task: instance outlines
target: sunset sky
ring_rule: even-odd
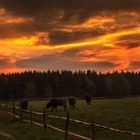
[[[140,71],[140,0],[0,0],[0,72],[18,72],[28,70],[37,70],[42,71],[50,69],[51,70],[80,70],[87,70],[88,69],[105,72],[106,71],[121,70]]]

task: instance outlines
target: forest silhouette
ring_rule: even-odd
[[[98,73],[95,71],[87,70],[89,71],[74,71],[76,72],[68,71],[51,71],[49,70],[45,72],[33,71],[26,71],[21,73],[17,73],[5,74],[4,73],[0,74],[0,99],[23,99],[38,98],[45,98],[64,97],[73,96],[78,97],[82,97],[86,95],[89,95],[93,97],[94,97],[117,98],[129,96],[136,96],[140,95],[140,72],[119,72],[115,71],[117,72],[108,73],[110,72],[104,73]]]

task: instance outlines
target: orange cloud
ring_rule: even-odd
[[[139,28],[135,28],[132,30],[121,31],[114,33],[104,35],[92,40],[93,39],[84,40],[80,42],[68,44],[52,46],[45,46],[47,45],[41,46],[34,46],[35,43],[37,39],[36,37],[26,38],[26,37],[19,39],[0,40],[1,47],[0,52],[6,56],[12,56],[16,59],[23,59],[27,58],[36,57],[45,54],[49,54],[61,52],[68,49],[77,48],[81,47],[84,48],[83,51],[79,52],[79,56],[83,54],[88,56],[88,55],[92,56],[90,58],[86,57],[80,58],[79,57],[79,61],[82,61],[89,62],[87,61],[94,62],[106,61],[111,62],[117,64],[121,64],[120,65],[117,69],[124,69],[127,67],[126,63],[133,59],[138,59],[140,54],[139,55],[139,50],[140,48],[136,48],[133,50],[128,50],[125,48],[121,48],[118,46],[116,46],[112,43],[119,37],[121,37],[127,35],[131,35],[135,34],[140,33],[140,29]],[[18,68],[13,68],[9,70],[11,71],[18,70],[18,71],[22,69]],[[93,48],[93,51],[87,49],[85,48],[90,48],[88,47]],[[102,47],[99,49],[98,45]],[[104,49],[107,48],[107,50]],[[93,58],[92,55],[92,53],[93,54]],[[96,56],[95,54],[96,51]]]
[[[3,66],[1,70],[7,72],[21,71],[26,69],[27,67],[24,68],[23,66],[20,68],[19,62],[25,62],[29,61],[33,62],[36,68],[41,69],[43,66],[39,64],[43,62],[45,66],[45,64],[51,56],[50,64],[49,66],[56,65],[58,61],[60,63],[69,64],[71,68],[77,64],[79,65],[79,68],[83,68],[86,63],[89,64],[86,66],[93,69],[92,64],[98,67],[98,70],[104,70],[105,67],[107,71],[108,70],[116,70],[127,69],[131,64],[131,68],[134,68],[134,64],[130,63],[133,62],[140,61],[140,43],[137,38],[139,38],[140,32],[140,26],[139,22],[140,16],[137,12],[133,12],[121,14],[119,12],[117,16],[113,15],[109,17],[101,15],[94,16],[87,19],[82,22],[65,23],[61,25],[61,22],[55,23],[56,25],[52,26],[46,23],[46,20],[44,20],[44,24],[39,21],[36,24],[34,19],[31,17],[22,17],[15,15],[10,15],[6,10],[2,9],[0,11],[0,25],[1,29],[5,23],[7,28],[9,24],[13,26],[3,31],[8,33],[3,37],[3,34],[1,34],[0,43],[0,54],[4,57],[8,57],[12,58],[6,63],[6,61],[3,61]],[[25,33],[18,37],[18,34],[23,32],[25,28]],[[129,15],[133,21],[129,21],[127,17]],[[33,24],[33,28],[28,32],[27,28],[31,28]],[[53,58],[53,56],[57,56],[56,61]],[[11,36],[7,37],[5,36],[10,34]],[[139,67],[138,63],[135,69]],[[36,61],[36,64],[34,60],[38,60],[38,63]],[[26,24],[20,24],[24,22]],[[30,26],[27,24],[30,23]],[[62,33],[61,35],[58,33]]]

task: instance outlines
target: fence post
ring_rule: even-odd
[[[23,120],[23,113],[22,115],[23,111],[22,113],[22,108],[20,108],[20,122],[24,121]]]
[[[15,102],[13,102],[13,118],[15,122]]]
[[[46,120],[46,108],[44,108],[43,113],[43,120],[44,130],[46,134],[46,127],[47,129]]]
[[[67,110],[67,118],[65,128],[65,140],[67,140],[68,131],[69,121],[69,112]]]
[[[32,107],[30,105],[30,124],[32,127]]]
[[[92,124],[92,140],[95,140],[95,126],[96,125]]]

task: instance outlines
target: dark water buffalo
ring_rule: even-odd
[[[21,109],[26,110],[27,110],[28,106],[28,101],[26,99],[25,101],[21,101],[20,104],[19,104]]]
[[[52,112],[54,108],[57,112],[57,107],[60,106],[61,106],[65,109],[63,110],[66,111],[67,107],[66,103],[67,105],[66,99],[51,99],[46,105],[46,109],[52,108],[51,109]]]
[[[76,103],[76,98],[72,96],[68,98],[69,103],[70,107],[71,110],[73,108],[74,110]]]
[[[91,103],[91,96],[90,95],[86,95],[87,96],[84,96],[85,101],[86,100],[87,105],[90,105]]]

